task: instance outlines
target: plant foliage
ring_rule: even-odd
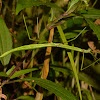
[[[99,0],[51,0],[9,0],[4,1],[4,0],[0,1],[0,62],[1,60],[0,67],[0,94],[1,92],[0,98],[11,100],[17,99],[18,100],[61,100],[99,100],[100,90],[100,59],[100,7],[98,6],[100,2]]]

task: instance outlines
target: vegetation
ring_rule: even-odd
[[[99,100],[100,96],[100,67],[99,69],[100,63],[100,25],[100,13],[99,6],[100,0],[0,0],[0,62],[0,100],[15,100],[13,99],[20,100]]]

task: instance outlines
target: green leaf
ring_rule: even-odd
[[[94,79],[92,79],[94,78],[82,72],[80,73],[79,74],[79,79],[87,83],[98,90],[100,90],[100,83],[96,81],[98,80]]]
[[[1,17],[0,15],[0,55],[1,55],[5,52],[12,49],[12,40],[8,29],[4,21]],[[0,59],[3,65],[7,65],[9,63],[11,56],[11,54],[10,54],[5,57]]]
[[[6,73],[7,75],[11,75],[9,74],[14,70],[15,66],[14,64]]]
[[[80,13],[86,18],[92,18],[99,19],[100,17],[100,10],[98,9],[90,9],[86,10],[82,10],[78,12]]]
[[[71,53],[72,52],[69,52],[67,53],[70,60],[70,62],[72,66],[73,72],[74,73],[77,84],[78,89],[80,97],[80,100],[82,100],[82,95],[80,86],[79,81],[79,80],[76,69],[73,57]]]
[[[79,80],[83,81],[90,85],[98,90],[100,90],[100,86],[98,81],[97,83],[97,80],[92,78],[92,77],[82,72],[78,72],[80,73],[78,74]],[[64,67],[56,65],[58,66],[56,67],[52,65],[52,66],[49,67],[56,71],[61,72],[67,75],[70,75],[71,77],[75,77],[73,71],[69,68],[71,67],[67,68],[69,67]]]
[[[71,2],[70,2],[68,10],[70,10],[76,3],[80,1],[81,0],[71,0]]]
[[[99,41],[100,39],[100,26],[97,25],[89,19],[85,19],[89,25],[92,30],[93,30],[94,34],[96,34],[98,38]]]
[[[33,68],[31,69],[26,69],[19,71],[18,71],[11,76],[10,79],[12,79],[18,77],[18,76],[26,74],[33,71],[38,70],[37,68]]]
[[[27,95],[23,95],[25,96],[21,96],[16,99],[27,100],[35,100],[33,96]]]
[[[21,80],[16,80],[16,82],[19,81],[17,82],[22,81],[32,81],[33,83],[33,79],[35,83],[44,88],[52,92],[57,96],[62,98],[62,100],[77,100],[75,96],[67,90],[65,90],[62,86],[55,83],[49,80],[38,78],[32,78],[28,77],[30,78],[19,79]]]
[[[48,7],[57,8],[59,10],[64,12],[64,10],[55,4],[53,3],[47,2],[45,3],[40,1],[30,0],[19,0],[17,1],[16,14],[18,14],[22,9],[27,8],[34,6],[37,6],[44,5]]]
[[[66,39],[70,39],[76,37],[77,35],[77,33],[71,32],[67,32],[69,33],[65,33],[65,35]]]
[[[80,0],[71,0],[71,3],[70,1],[69,6],[67,12],[71,13],[72,12],[78,7],[79,3]]]
[[[84,51],[84,53],[90,53],[90,50],[86,50],[76,47],[63,44],[59,43],[48,43],[44,44],[34,44],[26,45],[12,49],[13,50],[8,51],[0,56],[0,58],[3,57],[4,57],[13,52],[17,51],[28,50],[33,49],[37,49],[45,47],[57,47],[65,49],[77,51],[82,52]]]
[[[88,5],[89,7],[88,3],[88,0],[83,0],[87,7]]]
[[[0,72],[0,77],[10,77],[4,72]]]
[[[94,79],[88,75],[82,72],[79,72],[78,76],[79,78],[79,80],[83,81],[90,85],[98,90],[100,90],[100,88],[99,81],[98,83],[96,79]],[[70,66],[69,68],[58,66],[60,67],[51,66],[49,67],[56,71],[61,72],[67,75],[70,75],[71,77],[75,77],[73,72],[70,68],[69,70]]]
[[[71,69],[70,69],[66,67],[59,66],[55,67],[56,66],[51,66],[49,67],[56,71],[61,72],[65,74],[67,74],[73,76],[74,76],[74,75]]]

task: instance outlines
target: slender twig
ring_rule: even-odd
[[[0,100],[1,100],[1,98],[2,98],[6,100],[7,100],[7,96],[3,94],[2,93],[1,81],[1,80],[0,78]]]
[[[42,79],[46,79],[48,75],[49,71],[49,64],[51,52],[52,47],[47,47],[45,55],[44,65],[42,71],[41,77]],[[35,99],[36,100],[42,100],[43,98],[43,88],[39,87],[39,92],[37,92]],[[53,39],[54,29],[53,27],[50,31],[50,33],[48,43],[51,43]]]
[[[95,97],[91,86],[89,86],[89,90],[90,89],[93,100],[95,100]]]
[[[11,77],[18,69],[23,63],[24,59],[26,59],[31,52],[31,50],[28,50],[26,54],[25,55],[16,66],[12,72],[10,73],[9,77]],[[6,83],[10,82],[8,80],[4,80],[2,83],[2,86]]]
[[[14,70],[13,70],[9,76],[10,78],[15,72],[16,71],[17,71],[19,67],[23,64],[23,60],[26,59],[31,52],[31,50],[28,50],[26,54],[25,55],[17,65]]]

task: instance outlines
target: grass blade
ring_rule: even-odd
[[[18,71],[11,76],[10,79],[12,79],[24,74],[37,70],[39,70],[37,68],[33,68],[31,69],[26,69],[19,71]]]
[[[61,86],[49,80],[38,78],[33,77],[31,78],[26,78],[18,80],[16,80],[16,82],[19,81],[17,82],[22,81],[33,81],[33,79],[35,83],[44,88],[52,92],[57,96],[62,98],[62,100],[77,100],[77,98],[71,93],[67,90],[66,90]]]

